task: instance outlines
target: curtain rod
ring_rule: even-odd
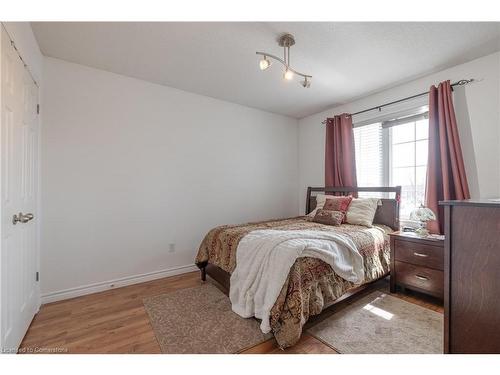
[[[351,114],[349,115],[353,116],[374,110],[378,109],[380,112],[381,108],[395,104],[412,99],[422,96],[426,95],[430,92],[426,91],[428,92],[425,92],[414,95],[407,97],[394,101],[377,106],[360,111]],[[452,84],[451,83],[451,87],[464,85],[471,83],[475,81],[475,79],[471,78],[473,79],[466,79],[460,80]],[[322,123],[322,124],[326,124],[327,122],[325,119]]]

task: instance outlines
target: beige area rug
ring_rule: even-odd
[[[443,353],[443,315],[439,313],[405,301],[379,291],[375,291],[332,315],[309,329],[308,332],[341,353],[350,354],[391,354],[395,353],[416,354],[426,353],[433,354]]]
[[[145,308],[149,316],[156,337],[163,353],[175,354],[200,353],[236,353],[261,343],[271,338],[271,334],[264,335],[259,328],[259,323],[254,319],[245,319],[232,312],[229,298],[213,285],[206,283],[198,287],[180,290],[170,293],[147,298],[143,300]]]

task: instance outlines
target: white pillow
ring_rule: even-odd
[[[361,225],[369,227],[372,227],[375,214],[378,206],[381,202],[379,198],[354,198],[348,208],[346,215],[346,222],[350,224]]]

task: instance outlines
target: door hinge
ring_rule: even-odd
[[[39,279],[39,273],[37,270],[35,279],[38,283]]]
[[[40,104],[37,104],[37,114],[41,113],[40,112]]]

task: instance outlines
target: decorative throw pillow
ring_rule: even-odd
[[[318,209],[312,221],[315,222],[328,225],[332,225],[337,226],[341,224],[345,216],[345,213],[338,211],[332,211],[330,210]]]
[[[381,200],[377,198],[358,198],[352,200],[347,211],[346,216],[346,222],[350,224],[361,225],[369,227],[372,227],[375,214],[378,206]]]
[[[314,217],[316,213],[319,209],[324,209],[327,200],[333,200],[328,205],[328,210],[337,211],[341,211],[345,213],[352,199],[352,196],[335,196],[331,195],[317,194],[316,197],[316,208],[307,215],[311,217]]]
[[[344,213],[347,212],[349,206],[353,198],[352,196],[349,196],[345,197],[331,197],[333,198],[328,197],[325,202],[323,206],[323,210],[335,211],[339,211]]]

